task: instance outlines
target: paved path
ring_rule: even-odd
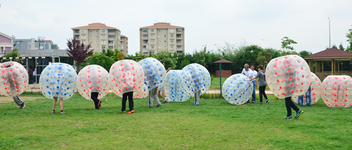
[[[39,87],[39,84],[30,84],[26,91],[29,92],[39,92],[41,91]],[[220,94],[220,89],[210,89],[205,93],[208,94]],[[273,94],[270,90],[266,90],[265,94],[266,93],[268,95],[273,95]],[[259,94],[259,90],[256,90],[256,94]],[[109,93],[113,93],[110,89]]]

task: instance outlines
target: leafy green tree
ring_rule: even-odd
[[[292,54],[293,54],[293,53],[289,51],[285,51],[285,50],[289,50],[293,51],[294,50],[293,46],[289,46],[292,44],[297,44],[297,42],[291,39],[290,39],[286,36],[282,38],[281,47],[283,50],[281,53],[281,56]]]
[[[336,45],[334,45],[336,44],[332,45],[332,48],[338,49]]]
[[[180,68],[181,69],[190,64],[190,61],[187,59],[183,59],[181,62],[181,63],[178,68]]]
[[[165,69],[166,68],[172,67],[170,68],[175,69],[176,67],[176,66],[178,59],[176,54],[170,52],[166,52],[162,51],[163,52],[160,52],[152,56],[153,57],[160,61],[163,61],[165,65]]]
[[[303,58],[307,56],[312,55],[312,52],[309,52],[305,50],[299,52],[299,56]]]
[[[117,55],[118,60],[123,60],[124,59],[124,55],[120,50],[119,52],[118,50]]]
[[[11,61],[12,59],[12,61],[20,62],[18,63],[23,63],[23,60],[19,58],[17,60],[16,57],[19,57],[19,52],[18,54],[19,49],[14,49],[10,52],[12,53],[8,53],[2,56],[4,58],[12,57]],[[5,62],[10,61],[10,60],[11,59],[3,59],[2,62]]]
[[[347,41],[349,44],[349,45],[346,50],[346,51],[351,52],[352,52],[352,28],[351,30],[350,28],[348,33],[346,33]]]
[[[263,65],[264,67],[265,68],[267,64],[272,58],[272,53],[271,55],[270,51],[264,50],[260,52],[259,52],[256,60],[258,63]]]
[[[114,59],[105,55],[97,53],[93,54],[92,56],[88,57],[87,62],[91,65],[95,64],[98,65],[102,66],[102,67],[108,71],[110,70],[110,68],[115,61],[114,60]]]
[[[338,49],[342,50],[346,50],[345,49],[342,44],[341,42]]]

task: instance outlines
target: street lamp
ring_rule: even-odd
[[[330,18],[328,16],[329,24],[329,48],[331,48],[331,36],[330,23]]]

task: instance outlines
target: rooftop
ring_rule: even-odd
[[[352,57],[352,53],[350,52],[345,51],[334,48],[329,48],[331,49],[327,49],[311,55],[305,57],[305,59],[309,59],[324,58],[343,58],[348,57],[348,58]]]
[[[169,24],[171,23],[163,22],[159,22],[155,23],[153,24],[155,25],[142,27],[140,28],[184,28],[180,26],[176,26]]]
[[[221,60],[216,61],[213,63],[234,63],[230,61],[225,59],[221,59]]]
[[[89,29],[87,28],[92,29],[107,28],[113,28],[114,30],[114,27],[106,26],[105,24],[101,23],[90,23],[92,24],[88,24],[88,26],[85,26],[75,27],[71,29],[77,29],[86,28]]]

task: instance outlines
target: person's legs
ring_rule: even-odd
[[[268,100],[267,96],[265,92],[266,86],[263,86],[262,92],[265,99],[266,100]]]
[[[19,106],[20,106],[20,109],[24,103],[17,95],[13,97],[14,102]]]
[[[152,96],[154,99],[157,105],[158,108],[161,104],[158,97],[157,92],[158,88],[154,88],[152,91]]]
[[[256,100],[256,80],[254,80],[252,81],[253,85],[253,89],[252,98],[252,102],[255,102]]]
[[[266,94],[264,93],[263,92],[263,86],[259,86],[259,93],[260,103],[262,103],[263,94]],[[264,88],[265,88],[265,87],[264,86]]]
[[[63,99],[61,99],[63,98],[59,99],[60,103],[61,114],[65,114],[63,111]]]
[[[202,91],[199,90],[195,92],[195,101],[194,105],[198,106],[199,105],[200,93]]]
[[[165,102],[167,102],[165,96],[165,90],[163,91],[161,91],[164,103]]]
[[[91,98],[93,101],[95,105],[95,108],[97,109],[101,108],[99,106],[100,100],[98,98],[99,92],[91,92]]]
[[[126,103],[128,94],[126,93],[124,93],[122,99],[122,107],[121,112],[125,112],[126,110]]]
[[[54,97],[53,106],[52,114],[56,113],[55,112],[55,109],[57,101],[57,97]]]
[[[129,107],[130,111],[134,110],[133,105],[134,107],[133,96],[133,92],[129,92],[128,95]]]
[[[291,116],[292,114],[291,108],[291,104],[292,100],[291,102],[291,97],[286,97],[285,99],[285,103],[287,111],[287,117]]]
[[[152,89],[151,91],[149,91],[148,99],[149,103],[149,107],[151,107],[152,109],[153,105],[152,93]]]
[[[290,104],[292,109],[293,109],[297,112],[300,110],[294,103],[290,98],[290,102],[292,104]]]

